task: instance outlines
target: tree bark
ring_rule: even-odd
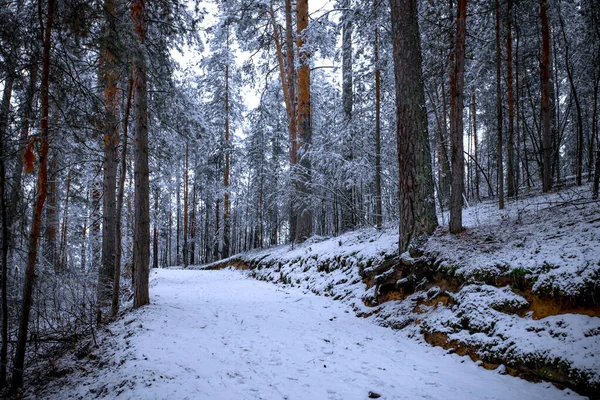
[[[57,266],[57,243],[57,228],[58,224],[56,195],[57,187],[56,183],[57,175],[57,151],[51,151],[52,156],[51,156],[48,175],[49,175],[49,184],[47,197],[46,212],[45,237],[46,241],[45,252],[44,256],[52,268],[56,270]]]
[[[598,82],[600,79],[600,68],[598,69],[599,73],[594,86],[594,109],[592,117],[593,130],[592,134],[596,139],[596,162],[594,166],[594,183],[592,187],[592,197],[597,200],[598,196],[598,191],[600,184],[600,136],[598,133]]]
[[[548,9],[548,0],[539,0],[542,41],[542,56],[540,64],[541,104],[541,116],[540,114],[542,133],[542,189],[544,193],[550,191],[552,187],[552,173],[551,169],[552,155],[552,133],[550,127],[550,31],[547,13]]]
[[[0,266],[2,273],[1,281],[2,321],[1,334],[2,346],[0,350],[0,389],[6,386],[7,359],[8,323],[8,299],[7,295],[8,267],[8,253],[11,237],[10,238],[9,219],[6,201],[6,182],[7,178],[4,157],[5,157],[4,142],[7,137],[9,122],[10,101],[12,97],[13,81],[13,74],[9,72],[9,74],[5,80],[2,101],[0,108],[0,215],[2,227],[1,236],[2,238],[0,260]]]
[[[297,175],[298,179],[298,194],[296,211],[297,215],[297,225],[295,242],[304,242],[312,233],[312,211],[310,201],[311,163],[309,153],[312,137],[311,105],[309,51],[305,45],[305,37],[309,19],[308,8],[308,0],[297,0],[297,45],[299,57],[298,82],[298,114],[297,145],[300,167],[300,171]]]
[[[181,183],[180,168],[180,164],[178,161],[176,172],[177,176],[176,177],[176,211],[176,265],[181,265],[180,248],[180,233],[181,211]]]
[[[475,89],[473,86],[472,88],[471,111],[473,128],[474,154],[474,161],[476,165],[474,173],[475,192],[477,200],[481,202],[480,193],[480,181],[478,165],[479,165],[478,152],[478,143],[477,128],[476,109],[477,111],[476,102],[476,98]]]
[[[376,226],[378,230],[382,229],[383,218],[382,211],[382,199],[381,176],[381,81],[381,75],[379,63],[379,29],[377,26],[375,29],[374,53],[375,75],[375,144],[376,148],[375,155],[375,202]],[[378,4],[376,0],[375,1],[375,6]]]
[[[183,263],[185,269],[188,265],[188,203],[189,175],[189,147],[186,142],[185,153],[185,160],[184,193],[184,215],[183,238]],[[157,245],[157,241],[156,222],[155,224],[155,231],[154,235],[155,237],[154,241]],[[157,197],[155,200],[155,211],[157,208]]]
[[[29,69],[29,82],[25,94],[25,105],[22,117],[23,121],[20,134],[20,150],[17,155],[14,166],[14,171],[12,189],[7,204],[7,208],[8,226],[11,226],[15,218],[21,192],[21,187],[23,171],[23,155],[28,142],[30,123],[34,116],[33,110],[34,106],[34,100],[38,75],[38,55],[35,54],[31,57]]]
[[[131,0],[131,13],[133,28],[139,42],[136,47],[135,56],[133,63],[133,75],[135,84],[134,97],[134,131],[135,145],[134,149],[135,165],[135,194],[134,198],[135,210],[134,218],[135,222],[134,237],[134,272],[135,276],[134,285],[134,308],[139,307],[149,303],[149,263],[150,229],[149,206],[149,178],[148,155],[148,120],[146,62],[144,54],[146,30],[145,21],[145,0]]]
[[[215,228],[214,243],[213,256],[213,260],[218,260],[221,258],[220,255],[219,230],[220,232],[220,205],[221,201],[219,198],[216,200],[215,211]]]
[[[152,249],[153,247],[153,268],[159,268],[159,251],[158,228],[159,203],[160,187],[156,187],[154,198],[154,213],[153,244]],[[186,260],[185,256],[183,260]]]
[[[116,59],[117,55],[116,4],[116,0],[105,0],[104,5],[105,18],[103,48],[101,58],[101,65],[104,88],[104,134],[103,138],[104,150],[103,183],[102,264],[98,272],[98,280],[97,323],[102,323],[102,316],[104,309],[110,307],[112,298],[116,260],[117,231],[116,222],[116,196],[119,136],[119,123],[117,89],[117,82],[119,74]]]
[[[518,182],[518,174],[516,173],[515,152],[514,109],[514,91],[513,82],[512,29],[513,7],[513,0],[507,0],[506,33],[506,43],[507,89],[508,115],[507,160],[507,197],[513,197],[517,194]]]
[[[570,54],[569,43],[566,34],[563,19],[559,12],[559,21],[560,23],[562,36],[564,41],[565,57],[565,65],[568,79],[572,95],[576,106],[577,126],[576,146],[577,150],[576,169],[576,185],[581,186],[582,184],[583,168],[583,147],[584,141],[583,122],[581,106],[579,96],[575,85],[570,58]]]
[[[442,65],[441,76],[441,92],[442,114],[442,123],[438,130],[439,139],[438,142],[438,158],[440,167],[438,171],[439,173],[439,181],[440,191],[439,195],[441,208],[449,204],[450,199],[451,183],[451,173],[450,158],[448,154],[448,149],[447,142],[449,141],[447,128],[448,126],[448,111],[445,80],[445,73]],[[438,96],[437,87],[436,89],[436,97]]]
[[[400,251],[408,250],[409,245],[425,234],[431,234],[437,226],[437,217],[435,211],[433,184],[427,128],[427,120],[425,108],[424,86],[422,74],[422,61],[416,0],[390,0],[391,9],[396,98],[397,136],[399,167],[400,234],[399,243]]]
[[[230,235],[231,231],[230,218],[231,207],[230,202],[229,184],[230,174],[230,123],[229,86],[229,55],[225,69],[225,162],[224,177],[223,228],[223,239],[222,258],[227,258],[230,254]],[[229,51],[229,28],[227,26],[227,50]]]
[[[600,84],[600,62],[597,63],[597,67],[596,78],[594,83],[592,123],[592,134],[596,140],[594,176],[592,191],[592,196],[594,199],[598,199],[600,184],[600,135],[598,123],[598,95]],[[598,60],[600,61],[600,42],[597,50]],[[597,30],[598,37],[597,40],[600,40],[600,30]]]
[[[114,283],[113,287],[111,311],[114,318],[117,314],[119,309],[120,283],[122,252],[122,215],[127,167],[128,131],[131,106],[134,82],[132,76],[128,81],[127,97],[123,120],[123,138],[121,150],[119,185],[116,208],[116,255],[114,275]]]
[[[344,115],[344,124],[343,129],[345,129],[343,144],[343,155],[345,162],[349,165],[352,161],[354,156],[353,147],[353,127],[352,123],[353,105],[353,73],[352,32],[353,28],[351,4],[349,0],[344,0],[342,6],[342,18],[341,22],[342,28],[342,103]],[[350,231],[356,226],[356,211],[353,186],[348,186],[348,179],[343,179],[343,190],[344,198],[342,210],[342,232]]]
[[[68,265],[68,216],[69,202],[71,182],[72,171],[70,168],[67,175],[66,191],[65,204],[63,215],[63,220],[61,234],[59,253],[59,269],[63,271],[67,269]]]
[[[466,12],[467,0],[458,0],[456,22],[456,42],[454,51],[455,53],[454,90],[451,91],[454,97],[451,100],[454,105],[454,119],[451,126],[451,146],[452,178],[451,202],[449,228],[451,233],[458,233],[462,231],[462,215],[464,184],[464,166],[463,123],[464,95],[465,44],[466,32]]]
[[[504,181],[503,158],[503,126],[501,82],[501,42],[500,38],[501,34],[500,29],[500,0],[495,0],[495,9],[496,45],[496,105],[497,127],[497,160],[498,204],[500,210],[504,209]]]
[[[196,189],[196,180],[195,178],[192,187],[192,195],[191,216],[190,239],[191,239],[190,262],[191,265],[194,265],[196,260],[195,257],[195,252],[196,248],[195,244],[196,240],[195,238],[196,234],[196,200],[197,196]]]
[[[286,109],[289,135],[289,152],[290,166],[293,175],[295,173],[297,161],[297,125],[296,72],[294,51],[292,15],[292,0],[285,0],[285,42],[286,46],[285,55],[285,63],[283,55],[282,42],[279,33],[279,28],[275,19],[275,13],[271,4],[270,13],[271,23],[273,30],[273,36],[275,43],[280,76]],[[289,223],[290,235],[290,241],[294,241],[296,234],[297,216],[293,204],[290,207]],[[297,184],[295,178],[293,181],[293,189],[296,190]]]
[[[40,141],[37,186],[37,195],[33,210],[30,230],[26,274],[24,284],[18,335],[14,363],[14,370],[11,385],[11,390],[14,394],[23,384],[23,372],[29,324],[29,317],[31,308],[35,278],[35,270],[39,238],[40,237],[41,219],[48,188],[47,158],[49,146],[49,88],[51,39],[55,0],[48,0],[47,17],[44,29],[41,89],[41,118]]]

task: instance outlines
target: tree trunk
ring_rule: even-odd
[[[514,197],[517,193],[518,184],[514,151],[515,147],[514,116],[514,102],[513,79],[513,68],[512,64],[513,60],[512,51],[512,36],[513,0],[507,0],[506,33],[506,50],[507,82],[508,120],[507,165],[507,197]]]
[[[393,48],[395,77],[398,151],[399,167],[400,236],[399,241],[400,252],[407,250],[410,244],[417,240],[424,234],[431,234],[437,226],[437,220],[435,209],[433,184],[427,128],[427,119],[425,107],[424,88],[422,73],[422,61],[416,0],[390,0],[392,19]]]
[[[467,0],[458,0],[456,22],[457,26],[456,43],[454,51],[455,55],[454,89],[452,92],[454,97],[451,100],[454,105],[455,114],[451,126],[451,143],[452,179],[451,202],[449,227],[450,233],[458,233],[462,231],[462,216],[464,181],[464,158],[463,154],[464,150],[463,139],[463,117],[464,101],[463,97],[464,85],[465,53],[466,23],[466,12]]]
[[[476,117],[476,98],[475,89],[476,88],[472,87],[472,92],[471,111],[473,128],[474,154],[475,170],[474,175],[475,191],[477,200],[481,202],[480,193],[480,181],[479,172],[478,165],[479,167],[478,150],[477,122]]]
[[[65,204],[63,215],[63,220],[61,234],[59,253],[59,269],[63,271],[67,269],[68,265],[68,216],[69,202],[71,182],[72,171],[70,168],[67,175],[66,191]]]
[[[557,41],[551,36],[551,42],[552,46],[551,51],[551,61],[549,74],[550,76],[550,90],[549,94],[550,104],[550,127],[552,139],[552,163],[551,172],[554,177],[556,182],[560,182],[561,178],[560,159],[560,154],[561,140],[562,136],[559,131],[560,125],[559,121],[560,113],[560,80],[558,74],[559,71],[558,60],[556,45]]]
[[[600,63],[597,61],[597,69],[596,78],[594,83],[592,123],[592,134],[596,140],[596,153],[594,170],[594,178],[593,182],[592,195],[594,199],[598,198],[600,182],[600,135],[598,123],[598,95],[600,83]],[[599,60],[600,62],[600,44],[597,50]],[[600,30],[596,32],[600,35]]]
[[[81,250],[80,253],[80,267],[82,271],[85,271],[86,267],[87,260],[86,253],[86,247],[87,225],[87,218],[86,218],[83,225],[82,230]]]
[[[542,38],[542,55],[540,64],[541,102],[541,116],[540,114],[542,133],[542,189],[544,193],[550,191],[552,187],[552,175],[551,171],[552,153],[552,133],[550,127],[550,31],[547,13],[548,5],[548,0],[539,0]]]
[[[20,150],[17,155],[15,160],[12,190],[8,199],[7,208],[8,226],[10,227],[15,219],[21,192],[21,186],[23,170],[23,155],[28,142],[28,137],[30,125],[30,121],[34,118],[34,106],[36,87],[38,75],[38,66],[37,62],[39,57],[36,55],[31,56],[29,71],[29,83],[25,95],[25,103],[24,112],[22,117],[23,121],[20,136]]]
[[[155,192],[154,205],[154,220],[153,243],[153,268],[159,268],[159,249],[158,230],[159,200],[160,192],[160,188],[157,187]],[[184,261],[187,260],[184,253]]]
[[[309,21],[308,0],[297,0],[297,45],[299,57],[298,82],[298,115],[297,144],[300,172],[296,175],[298,179],[298,191],[296,213],[297,217],[296,242],[304,242],[312,233],[312,209],[310,203],[311,162],[309,152],[312,141],[311,103],[310,82],[309,50],[305,44],[305,36]]]
[[[577,137],[576,145],[577,150],[576,171],[576,185],[581,186],[582,184],[583,168],[583,147],[584,141],[583,126],[583,122],[581,106],[577,90],[575,85],[572,68],[570,60],[570,53],[569,45],[565,30],[563,19],[559,12],[559,21],[564,42],[565,54],[565,65],[568,79],[572,95],[576,106],[577,126]]]
[[[270,11],[271,21],[273,32],[273,37],[275,42],[280,76],[286,109],[290,144],[289,148],[290,168],[294,174],[297,162],[297,125],[296,84],[296,72],[295,70],[292,13],[292,0],[285,0],[285,34],[286,53],[285,62],[283,56],[282,43],[279,33],[279,28],[275,19],[275,13],[271,5]],[[290,208],[289,228],[290,230],[290,241],[294,241],[296,234],[297,217],[293,204]],[[296,189],[296,183],[294,179],[293,184]]]
[[[229,54],[225,70],[225,158],[224,181],[224,189],[223,232],[223,239],[222,258],[227,258],[230,254],[230,235],[231,231],[230,220],[230,195],[229,191],[230,167],[230,126],[229,113],[230,109],[229,102]],[[227,28],[227,48],[229,51],[229,28]]]
[[[501,66],[500,15],[500,0],[495,0],[496,38],[496,104],[497,126],[497,160],[498,204],[500,210],[504,209],[504,182],[503,159],[503,131],[502,122],[503,124],[502,107],[501,78]]]
[[[119,136],[119,123],[117,89],[117,82],[119,74],[116,59],[117,55],[116,0],[105,0],[104,5],[105,18],[103,48],[101,59],[102,78],[104,86],[104,135],[103,139],[104,149],[103,184],[102,264],[98,272],[98,280],[97,323],[102,323],[102,312],[111,305],[113,290],[116,260],[117,229],[116,224],[116,196]]]
[[[56,194],[57,188],[56,182],[57,176],[57,155],[55,150],[50,153],[52,154],[49,169],[49,184],[47,197],[46,212],[45,240],[46,238],[45,258],[49,263],[52,268],[56,270],[57,266],[57,247],[56,243],[57,239],[57,227],[58,223]]]
[[[11,390],[14,394],[23,384],[24,363],[29,325],[29,318],[33,297],[33,292],[35,280],[35,269],[41,226],[41,219],[48,188],[47,159],[49,144],[49,87],[51,38],[54,8],[54,0],[48,0],[48,9],[44,35],[43,47],[41,93],[41,118],[40,141],[37,186],[37,195],[33,210],[30,230],[26,274],[24,283],[20,321],[14,363],[14,370],[11,385]]]
[[[527,137],[524,128],[522,134],[521,132],[520,123],[522,116],[521,94],[523,90],[523,84],[524,80],[523,73],[523,67],[520,61],[520,54],[519,50],[520,40],[520,34],[519,25],[515,24],[516,40],[516,74],[517,78],[516,105],[516,119],[517,135],[522,135],[522,160],[523,180],[525,184],[526,190],[529,190],[532,183],[529,168],[529,164],[527,146]]]
[[[451,177],[450,160],[447,147],[448,136],[447,127],[448,112],[447,99],[446,95],[445,74],[442,66],[441,77],[441,88],[442,118],[441,126],[438,130],[439,139],[438,144],[438,158],[440,165],[439,171],[440,201],[441,207],[448,205],[450,197],[451,183]],[[436,89],[436,97],[438,96],[437,87]]]
[[[188,207],[188,203],[189,175],[188,171],[189,167],[189,147],[186,142],[185,155],[185,160],[184,193],[184,209],[183,242],[183,263],[185,269],[188,265]],[[155,243],[157,242],[156,223],[155,224]],[[158,208],[156,204],[155,209]]]
[[[209,239],[209,224],[210,219],[209,198],[207,193],[204,203],[205,205],[205,213],[204,236],[203,238],[204,242],[204,257],[203,262],[205,263],[209,262],[210,256],[210,251],[211,251]]]
[[[375,144],[376,148],[375,155],[375,202],[376,226],[378,230],[382,229],[383,216],[382,213],[382,200],[381,177],[381,91],[379,57],[379,30],[377,26],[375,29],[374,53],[375,75]],[[376,0],[375,5],[378,4]]]
[[[134,131],[135,145],[134,149],[135,165],[135,194],[134,201],[135,205],[134,256],[135,273],[134,288],[134,307],[139,307],[149,303],[149,263],[150,229],[149,206],[149,178],[148,155],[148,117],[147,96],[146,63],[144,55],[145,47],[145,33],[146,29],[145,22],[145,0],[131,0],[131,13],[134,31],[139,41],[133,63],[133,75],[135,84],[134,97]]]
[[[353,29],[351,4],[349,0],[343,0],[342,9],[342,18],[341,22],[342,28],[342,101],[344,116],[344,125],[343,156],[345,161],[348,165],[352,162],[353,156],[353,129],[352,124],[353,102],[353,76],[352,31]],[[356,212],[352,186],[348,186],[348,179],[343,179],[343,188],[344,200],[342,210],[342,232],[350,231],[356,226]]]
[[[214,240],[213,257],[213,261],[221,259],[220,258],[219,234],[220,228],[220,199],[216,199],[215,212],[215,231]]]
[[[0,266],[2,273],[1,281],[2,311],[2,321],[1,334],[2,346],[0,350],[0,388],[6,387],[7,371],[7,365],[8,323],[8,299],[7,295],[8,267],[8,253],[10,241],[9,216],[8,216],[6,200],[6,182],[7,178],[4,157],[5,157],[4,142],[7,138],[9,122],[10,101],[12,96],[13,82],[13,75],[10,70],[5,81],[2,100],[0,107],[0,215],[2,228],[1,235],[2,238],[0,260]]]
[[[172,264],[172,233],[173,229],[172,206],[172,193],[170,189],[169,194],[169,206],[168,213],[169,217],[168,226],[167,251],[167,266],[171,266]]]
[[[133,77],[130,77],[128,84],[126,105],[123,120],[123,143],[121,149],[120,170],[119,185],[116,208],[116,256],[114,274],[114,281],[112,297],[112,304],[111,308],[112,316],[115,317],[119,310],[120,283],[121,271],[122,247],[122,213],[124,198],[124,193],[127,170],[126,160],[127,158],[128,135],[129,118],[130,114],[133,88],[134,84]]]
[[[180,169],[180,165],[178,161],[177,166],[176,174],[177,172],[176,181],[176,215],[176,265],[181,265],[180,248],[180,233],[181,211],[181,184]]]
[[[196,248],[195,244],[196,222],[196,180],[195,178],[192,187],[192,193],[191,218],[190,237],[191,241],[190,260],[190,265],[195,265],[195,252]]]

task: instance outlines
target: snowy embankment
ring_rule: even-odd
[[[246,253],[205,267],[218,268],[230,265],[250,270],[249,274],[256,278],[301,288],[339,300],[353,308],[359,316],[371,316],[378,324],[403,330],[404,335],[438,345],[462,355],[468,355],[486,368],[521,376],[530,380],[547,380],[597,398],[600,388],[600,204],[588,198],[589,187],[547,195],[525,198],[510,202],[505,210],[497,211],[494,203],[484,203],[465,211],[465,233],[451,236],[443,227],[429,240],[423,253],[397,255],[397,230],[384,231],[366,230],[350,233],[334,238],[313,241],[293,248],[286,246]]]
[[[38,391],[26,393],[26,397],[41,399],[79,399],[102,398],[147,399],[363,399],[380,397],[386,399],[537,399],[580,398],[572,392],[559,390],[547,383],[535,384],[479,368],[464,358],[437,348],[423,346],[408,338],[401,332],[383,328],[353,315],[348,306],[298,288],[284,288],[252,279],[237,271],[153,270],[152,275],[152,304],[129,313],[97,334],[98,349],[92,345],[75,353],[80,359],[65,357],[57,361],[56,371],[67,374]]]

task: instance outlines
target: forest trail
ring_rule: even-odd
[[[77,372],[57,381],[36,396],[54,399],[87,398],[160,399],[367,399],[370,391],[379,394],[382,399],[536,399],[579,398],[574,392],[558,390],[549,384],[535,384],[478,367],[468,359],[408,339],[400,332],[377,326],[367,319],[358,318],[346,306],[329,298],[252,279],[237,271],[153,270],[151,281],[152,304],[131,312],[113,324],[97,340],[104,341],[97,353],[104,366],[97,369],[77,367]]]

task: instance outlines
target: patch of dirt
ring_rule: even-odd
[[[578,305],[571,301],[559,297],[557,298],[547,296],[541,297],[534,294],[529,290],[521,291],[513,289],[514,292],[524,297],[529,302],[530,306],[518,315],[523,316],[529,311],[533,311],[532,318],[538,320],[549,316],[553,316],[565,314],[579,314],[594,317],[600,317],[600,306],[592,304],[584,305]]]
[[[402,301],[412,293],[405,293],[402,289],[398,290],[394,289],[392,285],[386,285],[381,288],[379,295],[377,296],[377,300],[379,304],[384,303],[388,301]]]

